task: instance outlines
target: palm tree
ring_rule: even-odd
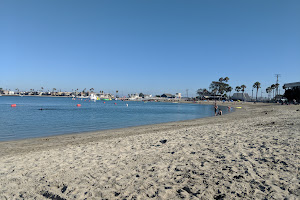
[[[226,82],[230,81],[229,80],[228,76],[227,78],[226,76],[223,80]]]
[[[273,85],[272,83],[271,88],[273,92],[273,99],[275,95],[274,96],[274,92],[276,87],[274,83]]]
[[[241,87],[240,86],[236,86],[235,91],[237,91],[239,93],[241,91]]]
[[[239,86],[241,87],[241,91],[244,93],[246,86],[244,85]]]
[[[212,90],[212,93],[214,94],[214,98],[216,101],[215,97],[218,91],[218,89],[216,88]]]
[[[230,86],[226,88],[226,92],[229,92],[229,96],[228,96],[230,99],[231,90],[232,92],[232,87]]]
[[[201,98],[202,100],[205,95],[206,93],[207,95],[208,91],[206,88],[201,89],[203,88],[201,88],[196,91],[196,92],[199,96],[200,100]]]
[[[276,95],[278,95],[278,88],[280,84],[278,83],[276,83],[275,86],[276,91]]]
[[[270,94],[272,90],[271,87],[267,87],[266,90],[267,95],[268,93],[268,97],[270,100]]]
[[[241,90],[243,94],[243,102],[245,100],[244,97],[244,93],[246,86],[244,85],[239,86],[241,87]]]
[[[259,82],[255,82],[253,86],[253,88],[256,88],[257,89],[256,96],[256,102],[257,100],[257,96],[259,88],[262,88],[260,87],[261,83]]]

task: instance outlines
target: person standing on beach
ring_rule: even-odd
[[[217,111],[218,107],[215,101],[215,107],[214,105],[215,113],[215,117],[217,115]]]

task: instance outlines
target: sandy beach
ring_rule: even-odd
[[[238,107],[235,112],[226,115],[188,121],[176,122],[96,132],[5,142],[0,142],[0,199],[152,199],[286,199],[300,199],[300,105],[290,105],[239,103],[231,106]]]

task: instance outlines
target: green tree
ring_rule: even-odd
[[[232,89],[233,88],[229,86],[229,87],[226,88],[226,92],[229,93],[228,97],[230,98],[231,93]]]
[[[226,76],[223,80],[226,82],[230,81],[229,80],[228,76],[227,78]]]
[[[243,101],[245,101],[244,94],[246,86],[244,84],[240,86],[241,88],[241,90],[243,94]]]
[[[276,91],[276,95],[278,95],[278,89],[280,84],[278,83],[276,83],[275,86]]]
[[[274,92],[276,87],[275,84],[273,84],[270,86],[273,92],[273,99],[275,97]]]
[[[260,82],[256,82],[253,84],[253,88],[256,88],[257,92],[256,90],[256,102],[257,100],[257,96],[259,88],[261,88],[261,83]]]
[[[241,87],[241,91],[244,93],[246,86],[244,85],[239,86]]]
[[[213,93],[222,95],[226,92],[226,88],[227,88],[230,86],[226,83],[224,82],[228,82],[229,78],[228,77],[222,78],[223,77],[219,78],[219,81],[212,81],[212,82],[209,87],[210,90],[214,92]]]
[[[271,87],[267,87],[266,90],[267,95],[268,93],[268,97],[270,100],[270,95],[272,90]]]
[[[236,86],[235,91],[237,91],[239,93],[241,91],[241,87],[240,86]]]
[[[202,89],[201,87],[200,89],[198,89],[196,93],[198,94],[200,98],[202,98],[207,94],[209,93],[207,89],[205,88]]]

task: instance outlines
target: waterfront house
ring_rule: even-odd
[[[176,93],[175,96],[175,98],[180,99],[181,99],[182,95],[181,97],[181,93]]]
[[[288,90],[289,89],[293,89],[299,87],[300,89],[300,82],[295,82],[291,83],[286,83],[283,85],[283,89]]]
[[[165,93],[161,95],[161,97],[166,98],[174,98],[175,96],[171,94]]]

